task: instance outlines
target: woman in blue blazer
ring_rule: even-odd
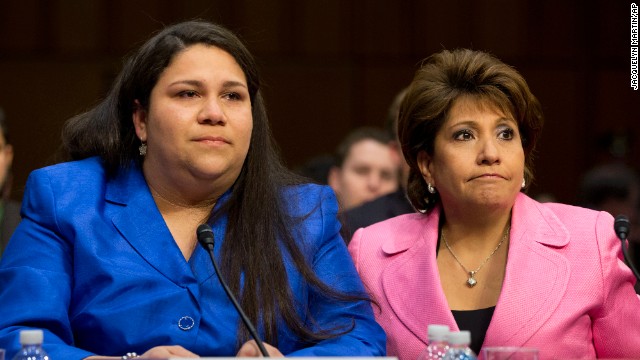
[[[143,45],[127,62],[107,98],[92,110],[67,122],[62,137],[72,161],[34,171],[28,179],[22,212],[23,218],[0,264],[0,345],[11,357],[19,348],[19,330],[30,328],[44,328],[44,346],[53,359],[77,359],[101,356],[160,358],[210,356],[258,356],[259,352],[218,281],[207,251],[197,245],[196,228],[203,223],[211,224],[215,240],[214,254],[224,278],[260,334],[270,355],[384,355],[385,334],[374,321],[371,306],[338,231],[336,199],[329,188],[305,184],[284,168],[274,152],[253,58],[236,37],[226,29],[206,22],[186,22],[166,28]]]

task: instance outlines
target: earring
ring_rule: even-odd
[[[526,185],[526,180],[524,177],[522,181],[521,188],[522,188],[524,189]]]
[[[147,146],[145,142],[142,142],[140,146],[139,147],[139,152],[140,156],[145,156],[147,152]]]
[[[436,193],[436,189],[429,183],[427,183],[427,189],[429,193],[434,194]]]

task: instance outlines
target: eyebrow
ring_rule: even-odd
[[[466,119],[468,120],[463,120],[450,125],[449,128],[462,125],[473,126],[477,123],[477,121],[472,119]],[[498,125],[504,123],[513,123],[517,125],[518,124],[516,120],[510,117],[500,117],[495,120],[495,124]]]
[[[176,85],[180,84],[184,84],[193,86],[197,86],[199,87],[203,86],[203,82],[199,80],[192,80],[188,79],[186,80],[180,80],[173,82],[169,84],[170,87]],[[228,80],[223,83],[223,88],[227,88],[238,87],[248,88],[247,85],[240,81]]]

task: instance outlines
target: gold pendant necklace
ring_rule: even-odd
[[[440,234],[441,238],[445,244],[446,247],[450,253],[456,261],[463,269],[469,275],[466,283],[468,287],[473,288],[477,283],[475,276],[477,273],[488,261],[497,251],[508,237],[510,232],[510,225],[508,225],[500,241],[496,247],[491,253],[475,270],[469,271],[462,263],[452,250],[450,246],[445,237],[444,231],[445,230],[441,229]]]

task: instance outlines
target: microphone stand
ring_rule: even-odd
[[[623,215],[618,215],[615,219],[614,226],[614,230],[617,237],[621,240],[622,244],[622,250],[625,262],[631,270],[635,277],[638,282],[640,282],[640,275],[634,265],[629,256],[627,249],[627,245],[626,241],[628,236],[630,227],[628,218]]]
[[[255,341],[263,357],[270,357],[267,351],[259,337],[255,328],[250,321],[233,295],[230,289],[221,276],[221,273],[216,263],[214,253],[214,238],[212,228],[207,224],[201,224],[197,230],[197,237],[199,242],[207,251],[215,270],[216,275],[226,294],[240,316],[244,324]]]

